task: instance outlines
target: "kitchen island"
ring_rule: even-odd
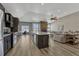
[[[44,48],[48,48],[49,46],[49,37],[50,33],[48,32],[35,32],[31,35],[33,36],[33,41],[36,46],[40,49]]]

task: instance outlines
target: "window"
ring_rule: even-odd
[[[51,30],[51,23],[48,23],[48,26],[47,31],[50,32]]]
[[[40,27],[38,23],[34,23],[32,24],[33,28],[33,32],[38,32]]]
[[[29,32],[29,26],[22,26],[22,32],[27,31],[25,32]]]

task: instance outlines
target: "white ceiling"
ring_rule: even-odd
[[[51,16],[55,16],[59,17],[59,18],[70,14],[75,12],[79,11],[79,3],[47,3],[43,4],[39,3],[3,3],[3,6],[8,10],[6,11],[10,12],[13,16],[21,18],[20,19],[20,21],[24,21],[28,22],[26,21],[31,22],[29,21],[33,22],[37,21],[37,22],[41,20],[45,20],[50,18]]]

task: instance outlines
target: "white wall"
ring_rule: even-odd
[[[52,30],[56,30],[59,31],[58,27],[61,26],[65,25],[64,26],[64,31],[69,31],[70,30],[75,31],[79,31],[79,12],[75,12],[77,13],[74,13],[70,15],[64,16],[66,17],[61,18],[53,23],[52,24]]]
[[[63,29],[63,25],[61,21],[56,21],[52,23],[51,27],[51,31],[61,32]]]

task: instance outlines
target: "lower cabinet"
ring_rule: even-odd
[[[11,48],[11,35],[4,37],[4,55],[6,55],[6,54]]]
[[[43,38],[43,46],[45,47],[49,47],[49,35],[45,35]]]

